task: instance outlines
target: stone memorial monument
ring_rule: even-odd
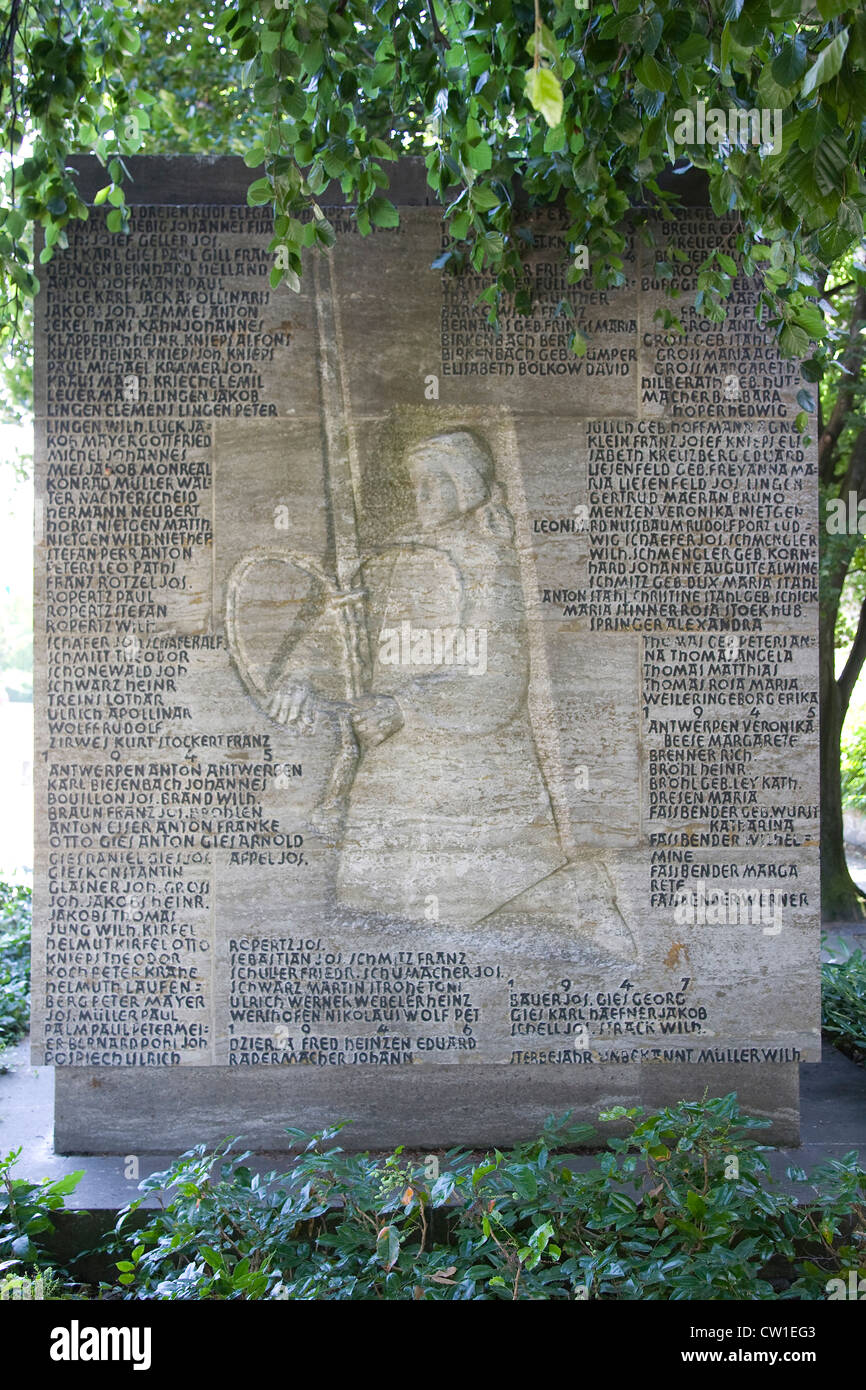
[[[56,1066],[56,1146],[72,1152],[162,1151],[235,1133],[264,1148],[286,1147],[285,1125],[314,1129],[350,1118],[349,1145],[501,1143],[532,1133],[551,1110],[593,1119],[607,1104],[657,1104],[733,1089],[785,1139],[797,1136],[797,1062],[819,1059],[816,452],[794,429],[799,375],[754,321],[755,287],[738,280],[724,325],[702,320],[690,305],[695,272],[721,228],[701,205],[655,231],[683,246],[681,335],[662,329],[652,255],[635,239],[621,290],[568,285],[556,210],[535,215],[528,262],[537,304],[528,317],[505,310],[495,331],[477,297],[488,281],[434,269],[443,233],[419,164],[404,160],[391,185],[401,225],[362,238],[339,200],[322,199],[338,235],[333,252],[309,255],[300,294],[270,286],[270,210],[247,208],[241,160],[131,159],[130,234],[109,233],[98,208],[41,273],[37,337],[37,834],[34,1061]],[[82,159],[80,185],[92,198],[103,177]],[[574,323],[589,341],[583,358],[568,347]]]

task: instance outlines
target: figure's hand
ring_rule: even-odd
[[[279,723],[296,726],[302,732],[308,732],[315,726],[316,714],[314,694],[308,686],[294,678],[288,678],[278,683],[271,693],[266,712]]]
[[[403,717],[397,702],[390,697],[370,695],[353,702],[352,707],[352,722],[355,733],[362,751],[376,746],[399,730],[403,724]]]

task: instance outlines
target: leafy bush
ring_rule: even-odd
[[[822,967],[822,1029],[840,1049],[859,1062],[866,1060],[866,957],[861,950],[855,950],[842,962],[825,963]]]
[[[866,1273],[866,1175],[853,1152],[807,1174],[791,1168],[789,1176],[802,1186],[800,1200],[770,1178],[766,1149],[753,1135],[767,1123],[740,1114],[735,1094],[718,1099],[685,1103],[651,1114],[618,1108],[601,1115],[602,1121],[631,1121],[627,1137],[613,1137],[590,1172],[574,1172],[558,1148],[585,1145],[589,1128],[550,1118],[539,1139],[482,1157],[454,1149],[439,1159],[410,1157],[401,1147],[385,1159],[347,1154],[332,1142],[341,1126],[314,1137],[289,1130],[301,1150],[289,1173],[254,1175],[229,1139],[210,1152],[200,1145],[139,1185],[160,1198],[158,1210],[144,1209],[141,1196],[126,1207],[100,1249],[118,1265],[118,1283],[82,1288],[53,1253],[56,1215],[83,1174],[35,1184],[11,1176],[20,1150],[0,1160],[0,1295],[16,1297],[16,1286],[44,1277],[43,1297],[119,1297],[144,1300],[606,1300],[716,1300],[825,1299],[830,1279]]]
[[[163,1202],[145,1226],[127,1235],[126,1224],[143,1199],[139,1197],[120,1214],[111,1244],[127,1299],[439,1300],[712,1299],[825,1298],[827,1279],[863,1263],[866,1232],[866,1176],[853,1153],[811,1175],[791,1174],[808,1187],[800,1203],[770,1178],[765,1148],[752,1135],[767,1123],[742,1115],[733,1096],[684,1104],[652,1114],[617,1108],[600,1119],[632,1122],[627,1138],[613,1138],[591,1172],[575,1172],[555,1150],[586,1145],[588,1128],[551,1118],[539,1139],[482,1158],[453,1149],[440,1160],[409,1158],[400,1147],[384,1161],[327,1146],[341,1126],[314,1137],[289,1130],[302,1150],[289,1173],[255,1176],[228,1139],[213,1152],[200,1145],[139,1186]]]
[[[62,1291],[75,1288],[49,1247],[56,1233],[54,1213],[64,1208],[66,1196],[73,1192],[83,1175],[83,1169],[57,1179],[45,1179],[38,1183],[11,1176],[21,1152],[20,1148],[0,1158],[0,1297],[12,1298],[21,1296],[20,1286],[42,1276],[42,1297],[55,1298],[64,1296]]]
[[[30,1017],[30,980],[31,888],[0,883],[0,1047],[15,1042],[28,1031]]]

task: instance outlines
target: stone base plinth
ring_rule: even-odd
[[[353,1066],[350,1077],[344,1069],[263,1068],[252,1086],[246,1068],[61,1068],[56,1072],[55,1147],[59,1153],[163,1153],[236,1135],[257,1151],[282,1151],[291,1147],[285,1126],[316,1132],[340,1120],[352,1120],[339,1139],[344,1148],[382,1150],[400,1145],[431,1150],[456,1145],[478,1148],[506,1145],[536,1135],[548,1114],[571,1111],[576,1119],[594,1124],[600,1111],[615,1105],[641,1105],[650,1110],[688,1100],[737,1092],[742,1110],[771,1120],[771,1128],[760,1133],[761,1140],[788,1145],[799,1143],[799,1080],[797,1063],[776,1065],[686,1065],[566,1067],[530,1066],[520,1069],[482,1065],[411,1068]]]

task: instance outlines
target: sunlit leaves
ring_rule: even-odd
[[[529,101],[535,110],[541,113],[549,126],[554,127],[561,122],[563,110],[563,95],[561,86],[554,73],[544,66],[528,70],[526,77],[526,90]]]

